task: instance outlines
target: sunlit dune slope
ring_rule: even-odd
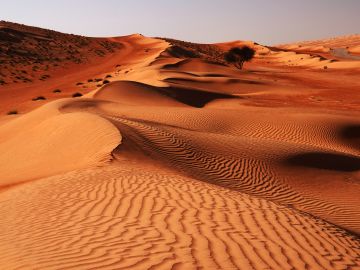
[[[21,182],[64,172],[75,169],[87,167],[105,162],[111,159],[110,152],[121,143],[121,137],[120,132],[110,123],[101,117],[91,114],[79,112],[68,114],[60,114],[58,109],[61,105],[61,101],[56,103],[49,104],[32,112],[27,115],[6,124],[0,127],[0,136],[4,141],[0,143],[0,165],[1,175],[0,186],[9,186]]]
[[[267,201],[174,174],[162,169],[122,162],[105,168],[80,171],[43,179],[30,184],[26,184],[2,194],[0,210],[3,217],[0,223],[1,232],[0,260],[2,265],[8,269],[23,268],[64,269],[196,269],[200,267],[208,269],[289,269],[293,268],[332,269],[356,268],[359,263],[358,241],[332,225]],[[22,245],[14,245],[14,239]],[[10,205],[13,211],[8,211]]]

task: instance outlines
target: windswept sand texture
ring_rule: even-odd
[[[360,53],[360,35],[358,34],[353,35],[312,41],[307,41],[290,44],[280,45],[272,49],[280,50],[280,54],[287,57],[290,65],[302,65],[307,64],[314,68],[323,68],[325,65],[327,68],[348,69],[354,68],[359,69]]]
[[[150,38],[137,35],[109,38],[106,42],[118,44],[118,49],[101,58],[73,64],[70,68],[50,71],[50,79],[36,83],[6,84],[0,87],[0,186],[0,269],[360,269],[360,94],[359,69],[352,66],[324,69],[311,65],[292,66],[285,63],[290,52],[241,41],[209,45]],[[257,57],[241,71],[223,62],[222,53],[230,47],[244,44],[255,47]],[[45,100],[31,101],[34,96],[46,96]],[[74,92],[80,92],[83,97],[71,98]],[[6,115],[8,111],[17,109],[18,114]],[[16,31],[30,31],[24,25]],[[53,93],[53,88],[61,89],[61,93]]]

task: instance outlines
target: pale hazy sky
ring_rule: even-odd
[[[171,37],[183,40],[198,42],[212,42],[227,41],[239,39],[250,40],[269,45],[274,44],[358,33],[360,33],[360,0],[214,0],[57,0],[0,0],[0,19],[71,33],[92,36],[110,36],[125,35],[133,33],[141,33],[147,36]]]

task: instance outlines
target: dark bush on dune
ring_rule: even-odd
[[[45,100],[47,99],[43,96],[38,96],[38,97],[31,99],[34,101]]]
[[[242,69],[244,62],[246,62],[252,60],[255,54],[255,50],[247,46],[241,47],[243,48],[237,47],[231,48],[226,54],[225,52],[224,58],[226,62],[234,64],[234,66],[238,68],[238,69]]]
[[[53,90],[53,93],[60,93],[62,91],[60,89],[57,89]]]
[[[75,93],[71,96],[74,97],[75,98],[76,97],[80,97],[84,95],[78,92]]]
[[[18,111],[16,110],[12,110],[10,111],[6,114],[11,115],[18,114]]]
[[[235,54],[230,53],[226,53],[224,57],[225,61],[229,63],[235,63],[237,60],[237,58]]]
[[[104,79],[103,84],[107,84],[111,82],[109,80],[105,80]]]

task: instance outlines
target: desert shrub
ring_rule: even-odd
[[[34,101],[45,100],[47,99],[43,96],[39,96],[37,97],[36,97],[32,99]]]
[[[53,93],[60,93],[62,91],[60,89],[57,89],[53,90]]]
[[[18,111],[16,110],[12,110],[7,113],[9,115],[13,115],[18,114]]]
[[[76,85],[78,86],[79,85],[83,85],[83,83],[81,82],[77,82]]]
[[[45,80],[51,76],[46,74],[44,75],[43,75],[38,79],[41,80]]]
[[[99,78],[94,79],[95,82],[99,82],[103,80],[104,79]]]
[[[235,54],[234,54],[229,53],[225,54],[224,58],[226,62],[231,63],[235,63],[237,60],[237,56],[236,58]],[[269,61],[268,63],[270,63]]]
[[[95,50],[95,52],[98,56],[103,57],[106,53],[104,51],[97,49],[99,50]]]
[[[233,63],[238,69],[242,69],[244,62],[251,61],[253,58],[255,54],[255,50],[247,46],[241,47],[243,48],[237,47],[231,48],[224,56],[225,61],[229,63]]]
[[[89,79],[86,81],[90,82],[93,82],[93,79]]]
[[[111,78],[113,76],[109,74],[108,75],[107,74],[105,78]]]
[[[75,93],[71,96],[74,97],[75,98],[76,97],[80,97],[84,95],[78,92]]]
[[[328,67],[326,66],[324,66],[323,69],[328,69]]]
[[[111,82],[109,80],[105,80],[104,79],[103,84],[107,84]]]

